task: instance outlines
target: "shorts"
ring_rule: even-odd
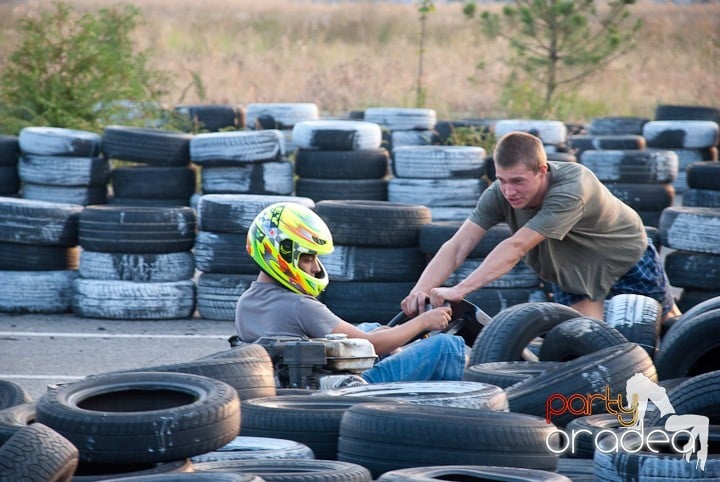
[[[663,267],[661,259],[652,243],[648,243],[648,247],[639,261],[612,286],[607,298],[622,294],[637,294],[647,296],[656,300],[661,304],[664,316],[674,307],[674,300],[669,282]],[[568,293],[560,289],[558,285],[552,284],[554,302],[569,306],[589,298],[589,296]]]

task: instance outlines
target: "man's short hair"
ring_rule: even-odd
[[[497,143],[493,154],[493,158],[496,165],[508,169],[521,164],[534,172],[538,172],[541,166],[547,165],[547,156],[542,141],[537,137],[529,133],[518,131],[514,131],[503,136]]]

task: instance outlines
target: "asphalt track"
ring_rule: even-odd
[[[186,361],[229,348],[228,337],[234,334],[233,322],[196,319],[127,321],[83,318],[69,314],[28,314],[18,315],[0,314],[0,379],[10,380],[22,386],[34,400],[40,398],[50,384],[72,381],[88,375],[116,370],[137,368]]]

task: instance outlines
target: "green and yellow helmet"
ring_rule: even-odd
[[[315,277],[299,269],[298,262],[301,254],[323,255],[331,253],[334,248],[331,233],[324,221],[313,211],[302,205],[290,202],[280,202],[268,206],[257,215],[249,229],[247,237],[246,248],[251,257],[263,271],[284,286],[294,292],[316,297],[324,290],[329,281],[327,273],[322,263],[318,260],[321,270]]]

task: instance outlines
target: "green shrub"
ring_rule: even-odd
[[[166,75],[149,67],[146,52],[136,52],[130,37],[140,11],[130,5],[123,8],[103,8],[94,13],[76,14],[69,5],[56,1],[54,10],[45,11],[36,18],[24,17],[17,21],[19,38],[17,47],[3,62],[0,78],[0,132],[14,134],[28,125],[47,125],[100,132],[109,123],[145,124],[161,110],[157,102],[167,81]]]

